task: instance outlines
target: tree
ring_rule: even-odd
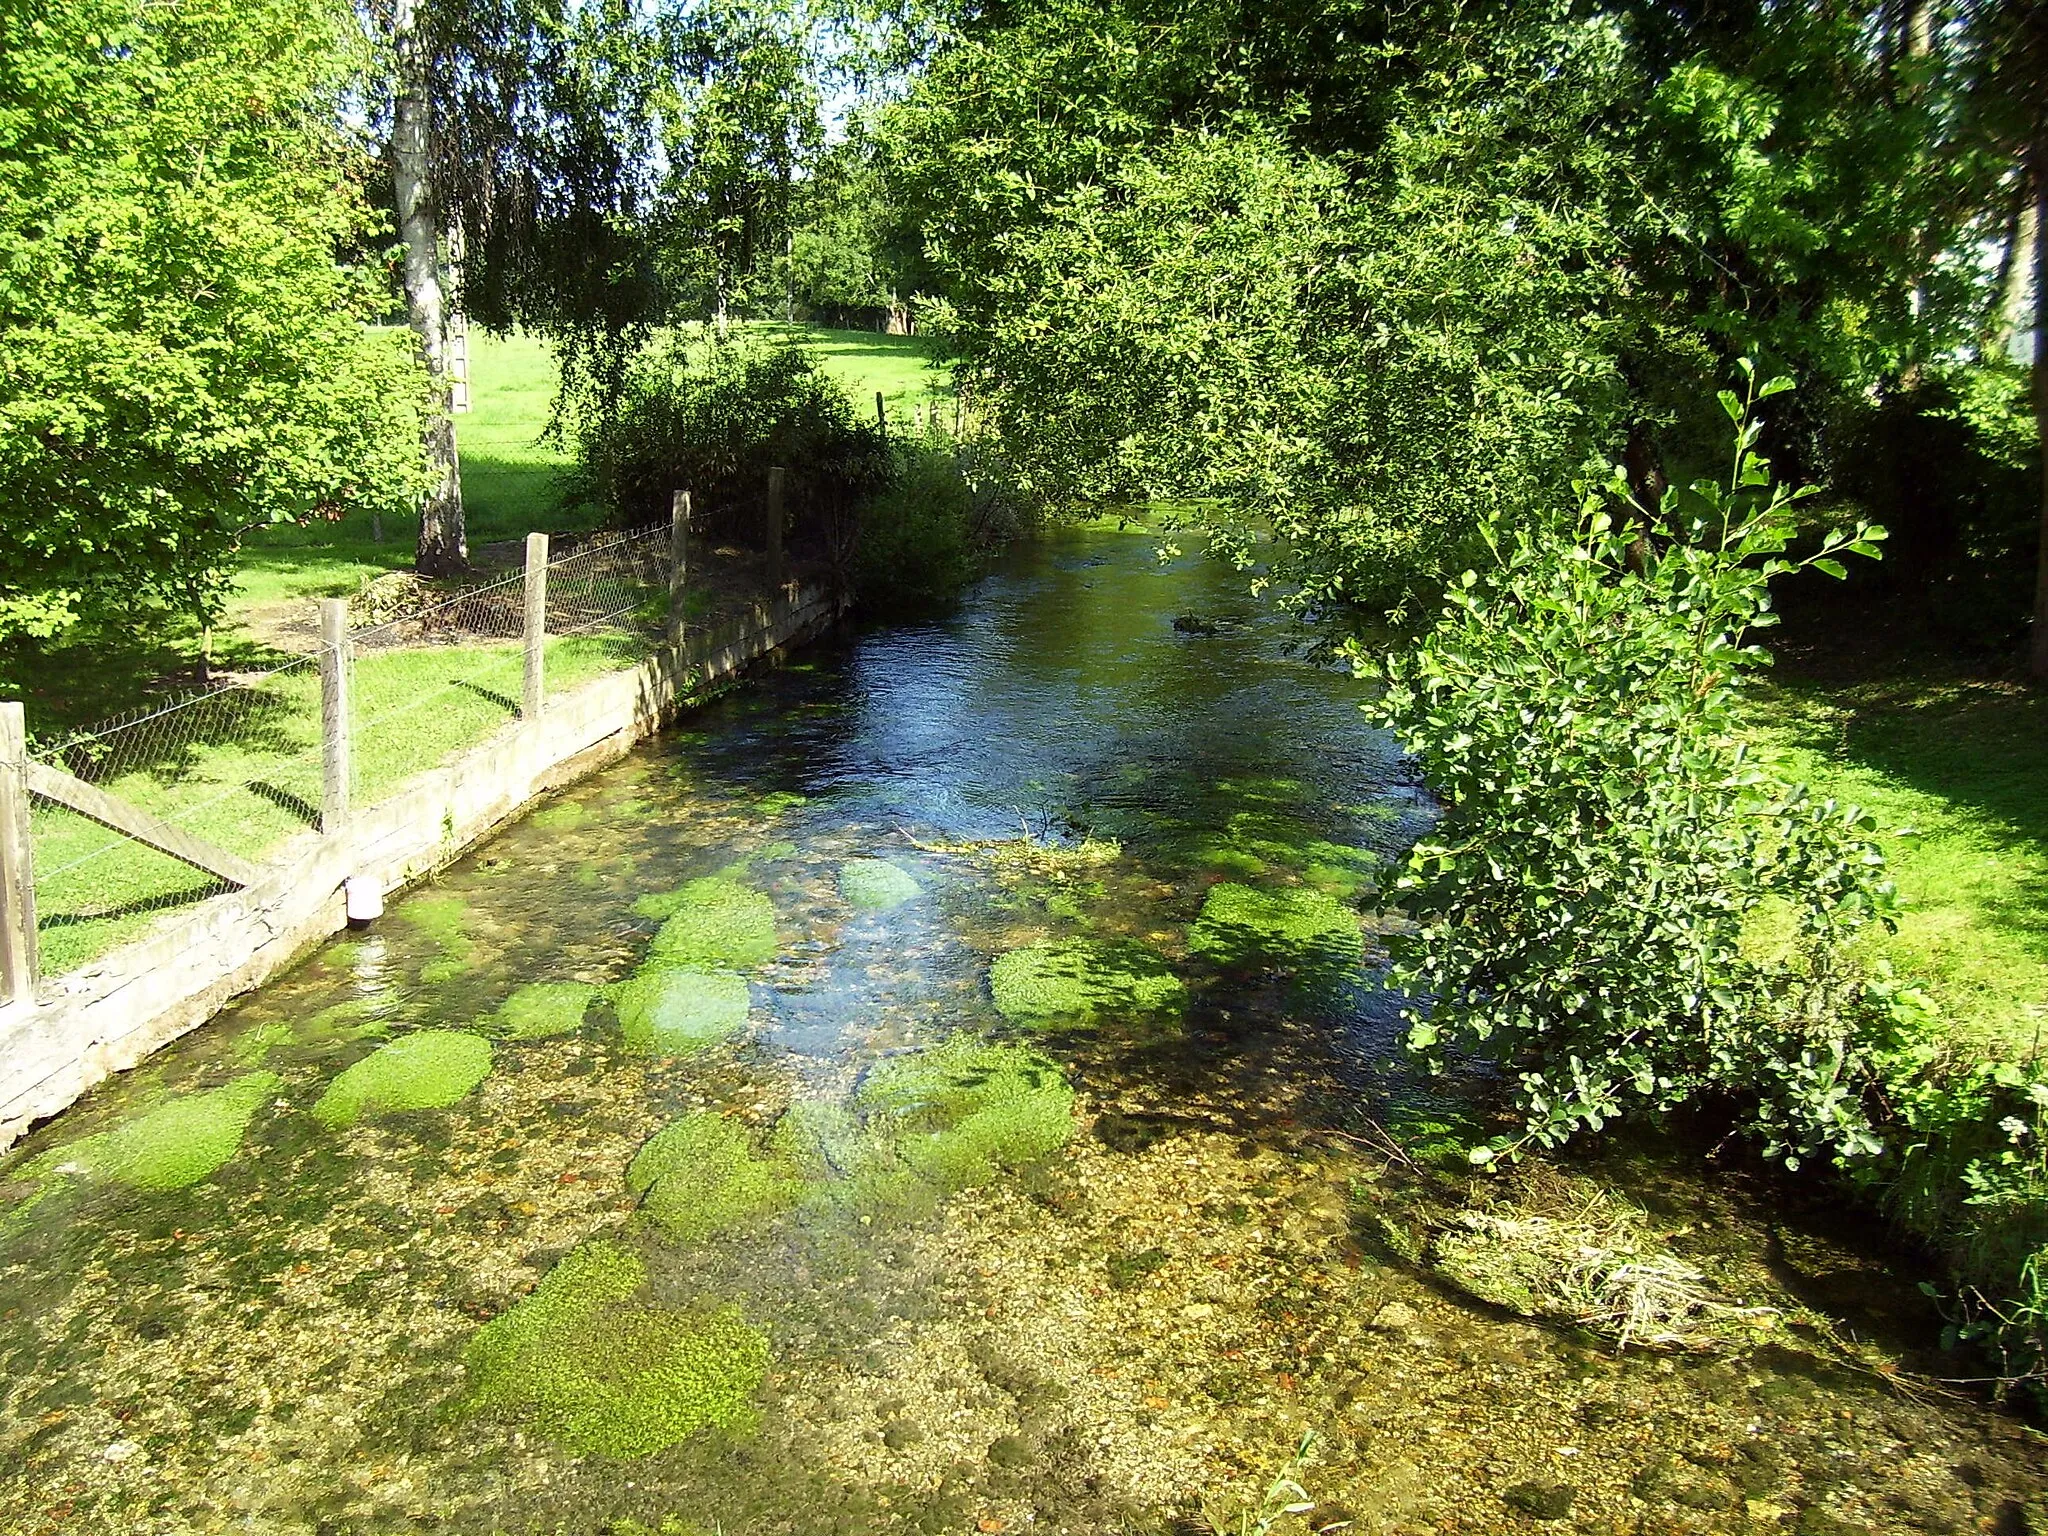
[[[1775,450],[1799,472],[1825,474],[1837,423],[1975,333],[1985,284],[1967,261],[1984,170],[1946,65],[1950,28],[1882,6],[1497,5],[1437,0],[1416,7],[1160,5],[1151,0],[1026,0],[964,23],[890,121],[895,181],[942,276],[950,332],[984,401],[1027,437],[1066,453],[1045,477],[1087,493],[1192,495],[1195,517],[1280,575],[1306,607],[1330,614],[1395,602],[1458,566],[1480,515],[1509,501],[1537,517],[1590,454],[1623,459],[1648,513],[1712,451],[1713,425],[1696,406],[1736,356],[1756,354],[1809,380],[1800,408],[1774,424]],[[1197,156],[1320,188],[1296,216],[1241,228],[1239,194],[1193,168]]]
[[[448,359],[447,312],[442,276],[443,213],[435,196],[433,58],[417,0],[396,0],[389,23],[392,63],[391,153],[397,226],[403,246],[403,284],[409,316],[434,396],[435,408],[426,425],[423,445],[434,479],[421,504],[416,566],[425,575],[447,575],[467,564],[467,545]]]
[[[167,10],[91,0],[59,7],[0,0],[0,535],[10,553],[0,576],[0,635],[50,636],[76,621],[159,601],[210,627],[225,605],[239,539],[267,523],[409,506],[424,484],[419,446],[425,380],[399,347],[367,324],[381,309],[381,274],[339,262],[337,253],[370,241],[374,228],[361,192],[370,161],[342,130],[341,103],[361,64],[345,12],[283,0],[195,0]]]

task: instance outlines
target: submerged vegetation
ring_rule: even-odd
[[[692,1314],[639,1301],[648,1277],[645,1262],[633,1251],[607,1239],[594,1239],[565,1256],[528,1298],[480,1330],[466,1352],[472,1409],[526,1410],[537,1428],[561,1441],[573,1454],[617,1458],[645,1457],[708,1427],[734,1428],[745,1420],[768,1363],[769,1343],[732,1305]]]
[[[312,1108],[313,1117],[334,1128],[347,1127],[364,1117],[446,1107],[466,1096],[490,1073],[492,1061],[491,1043],[481,1036],[453,1030],[420,1030],[381,1046],[337,1075]]]

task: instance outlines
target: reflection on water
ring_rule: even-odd
[[[1228,575],[1122,535],[1072,534],[1021,552],[949,623],[864,635],[761,680],[525,821],[440,881],[42,1129],[0,1167],[0,1529],[15,1531],[499,1532],[1238,1531],[1271,1516],[1273,1531],[2023,1531],[2044,1483],[2025,1429],[1964,1399],[1898,1389],[1806,1328],[1739,1356],[1614,1351],[1439,1290],[1385,1244],[1404,1201],[1454,1180],[1373,1150],[1377,1117],[1419,1147],[1456,1140],[1460,1110],[1400,1076],[1391,1005],[1370,986],[1378,881],[1427,813],[1389,742],[1361,726],[1351,681],[1302,662]],[[1592,1173],[1623,1185],[1716,1285],[1758,1306],[1822,1308],[1840,1332],[1923,1348],[1926,1320],[1911,1290],[1732,1172],[1700,1181],[1686,1158],[1612,1151]],[[1307,1432],[1307,1510],[1258,1505]]]

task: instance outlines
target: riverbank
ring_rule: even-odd
[[[2011,1530],[2048,1496],[2038,1444],[2018,1422],[1966,1397],[1909,1392],[1796,1320],[1808,1313],[1915,1364],[1939,1363],[1933,1310],[1879,1248],[1738,1166],[1703,1174],[1692,1149],[1619,1142],[1557,1168],[1621,1194],[1667,1249],[1769,1332],[1742,1352],[1632,1347],[1478,1302],[1400,1256],[1388,1227],[1466,1199],[1468,1174],[1430,1166],[1430,1139],[1460,1147],[1462,1102],[1400,1069],[1389,1000],[1371,986],[1381,876],[1427,821],[1427,804],[1391,743],[1359,725],[1355,684],[1290,652],[1294,632],[1199,557],[1159,563],[1145,538],[1076,531],[1020,546],[945,620],[851,634],[736,692],[503,832],[363,933],[332,944],[37,1133],[0,1168],[1,1525],[38,1536],[104,1528],[532,1536],[1048,1532],[1085,1536],[1351,1528],[1386,1536]],[[1306,1490],[1292,1514],[1267,1497],[1283,1468]]]

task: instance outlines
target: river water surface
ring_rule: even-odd
[[[1379,880],[1428,815],[1392,744],[1362,725],[1352,680],[1303,661],[1231,574],[1128,534],[1074,531],[1018,551],[948,622],[850,636],[750,684],[528,818],[423,890],[37,1131],[0,1169],[0,1531],[385,1533],[1406,1532],[2048,1531],[2039,1437],[1925,1375],[1945,1369],[1927,1302],[1820,1212],[1785,1214],[1785,1192],[1692,1152],[1612,1148],[1570,1173],[1622,1189],[1713,1282],[1750,1307],[1813,1319],[1742,1352],[1627,1350],[1476,1302],[1400,1258],[1408,1197],[1463,1186],[1434,1163],[1471,1125],[1397,1064],[1395,1010],[1372,985]]]

